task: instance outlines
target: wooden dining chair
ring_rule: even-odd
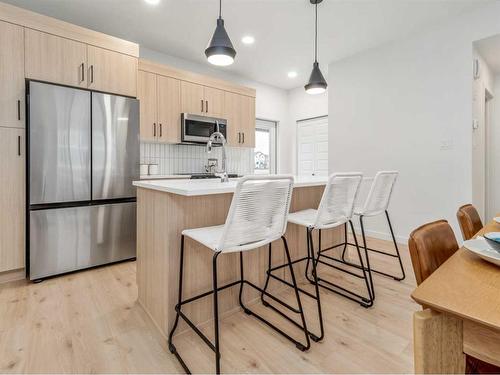
[[[446,220],[439,220],[437,221],[425,224],[413,231],[410,235],[408,243],[410,253],[413,267],[418,286],[445,262],[449,258],[458,250],[458,245],[453,230]],[[466,374],[492,374],[500,373],[500,368],[471,356],[466,354]],[[465,233],[470,233],[473,231],[469,238],[476,234],[482,227],[476,230],[470,224],[478,221],[468,218],[463,219],[467,226],[465,232],[459,214],[468,215],[465,213],[473,211],[477,215],[477,219],[481,222],[473,205],[467,205],[461,207],[457,213],[464,238],[467,239]]]
[[[462,235],[464,240],[468,240],[472,238],[479,230],[483,228],[480,216],[475,208],[472,204],[466,204],[459,208],[456,215],[461,229]]]
[[[458,250],[458,245],[453,230],[446,220],[440,220],[425,224],[414,230],[410,235],[408,243],[409,250],[417,284],[419,285],[437,269],[442,264]]]

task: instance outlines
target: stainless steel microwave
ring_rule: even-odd
[[[190,114],[182,113],[181,118],[181,143],[207,143],[211,135],[217,130],[225,136],[227,140],[227,120],[223,119],[209,117]]]

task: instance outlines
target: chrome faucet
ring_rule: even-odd
[[[222,148],[222,171],[221,182],[227,182],[229,181],[227,172],[226,163],[226,150],[225,148],[226,144],[226,140],[223,134],[219,132],[218,122],[217,124],[216,122],[216,129],[218,130],[211,134],[211,135],[208,142],[207,143],[207,153],[211,153],[212,149],[212,145],[214,141],[216,141],[221,144]]]

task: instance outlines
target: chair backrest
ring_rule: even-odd
[[[414,230],[410,235],[408,243],[410,253],[413,267],[418,286],[437,269],[442,264],[458,250],[458,245],[452,229],[446,220],[439,220],[434,222],[428,223]]]
[[[374,178],[366,200],[363,207],[362,212],[364,216],[377,215],[384,212],[387,208],[389,204],[393,189],[395,183],[399,173],[396,171],[379,171]]]
[[[242,178],[238,183],[234,194],[221,238],[217,249],[223,252],[242,251],[265,245],[278,239],[285,233],[293,186],[293,177],[286,175],[277,175],[275,176],[250,176]]]
[[[480,217],[475,207],[471,204],[467,204],[459,208],[456,215],[459,223],[462,234],[464,240],[468,240],[472,238],[477,232],[483,228],[483,225]]]
[[[351,219],[353,213],[354,203],[356,199],[362,179],[362,173],[358,172],[351,173],[335,173],[330,176],[324,191],[319,205],[315,224],[315,228],[320,229],[324,229],[334,227],[344,223]]]

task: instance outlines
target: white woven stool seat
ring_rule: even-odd
[[[305,210],[299,211],[294,213],[290,213],[288,216],[288,222],[291,223],[307,227],[313,227],[316,221],[317,215],[317,210],[315,209],[307,209]]]
[[[219,245],[222,234],[224,229],[224,225],[219,225],[217,226],[205,227],[193,229],[189,229],[182,231],[182,235],[190,238],[200,243],[210,249],[214,251],[218,251],[217,246]]]

